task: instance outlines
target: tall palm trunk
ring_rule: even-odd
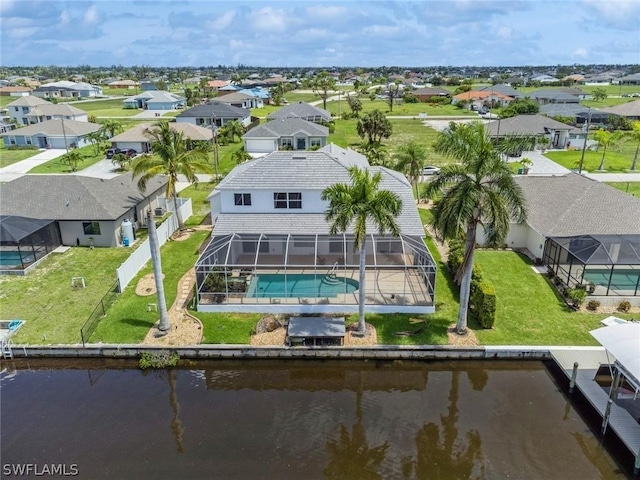
[[[604,166],[605,158],[607,147],[605,146],[603,150],[603,154],[601,158],[600,164],[598,168],[598,170],[604,170]]]
[[[476,222],[472,219],[469,223],[467,229],[463,262],[461,266],[460,297],[460,306],[456,328],[456,332],[461,335],[467,332],[467,321],[470,293],[472,275],[474,259],[476,235]]]
[[[160,314],[160,319],[158,329],[161,331],[167,331],[171,327],[167,309],[165,296],[164,292],[163,275],[160,254],[159,244],[154,219],[150,208],[147,217],[149,239],[149,243],[151,255],[158,302],[158,310]]]
[[[358,334],[365,334],[365,313],[364,309],[365,303],[365,283],[366,261],[366,234],[363,239],[360,247],[359,270],[359,307],[358,330]]]
[[[178,201],[177,203],[178,196],[176,191],[174,190],[173,196],[173,200],[175,212],[178,223],[179,230],[184,230],[185,228],[184,222],[181,214],[178,207]]]

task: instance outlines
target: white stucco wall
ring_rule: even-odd
[[[84,221],[59,221],[62,243],[69,246],[76,246],[78,239],[81,246],[89,246],[89,237],[93,237],[93,245],[100,247],[116,247],[115,222],[111,221],[99,221],[100,227],[100,235],[88,235],[84,233],[83,225]]]
[[[327,206],[327,202],[321,200],[321,190],[271,189],[256,189],[252,188],[244,191],[240,190],[222,190],[220,196],[220,212],[225,213],[292,213],[296,214],[305,213],[325,213]],[[273,195],[275,191],[280,192],[302,192],[302,209],[276,209],[274,206],[274,199]],[[251,193],[251,206],[236,206],[234,195],[237,193]],[[214,206],[212,202],[212,212],[215,212]]]

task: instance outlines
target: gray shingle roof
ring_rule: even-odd
[[[320,117],[326,121],[331,120],[331,113],[325,110],[303,102],[296,102],[288,105],[267,115],[267,119],[272,120],[272,119],[293,118],[300,118],[304,119],[311,118]]]
[[[222,95],[217,97],[218,102],[230,104],[235,103],[241,103],[245,100],[250,99],[255,99],[259,97],[240,92],[233,92],[233,93]]]
[[[318,150],[318,151],[327,153],[339,161],[344,165],[348,167],[353,166],[357,166],[361,168],[365,168],[370,167],[366,156],[356,151],[349,148],[344,149],[332,143],[329,143]]]
[[[54,119],[27,126],[13,131],[2,134],[0,136],[32,136],[37,134],[41,134],[53,136],[82,136],[100,130],[101,126],[94,123],[71,120],[66,120],[58,119]]]
[[[47,102],[45,104],[41,104],[30,109],[28,116],[54,115],[71,116],[86,115],[88,113],[71,105],[63,104],[54,104]]]
[[[603,112],[614,114],[627,117],[640,117],[640,100],[633,101],[611,107],[599,109]]]
[[[211,102],[204,104],[195,106],[184,111],[175,117],[178,119],[187,117],[208,118],[212,117],[219,118],[233,118],[242,119],[250,116],[250,110],[233,106],[225,103],[217,102]]]
[[[351,183],[348,169],[351,165],[351,161],[333,157],[330,153],[321,151],[303,152],[277,151],[263,157],[242,164],[233,169],[218,185],[217,190],[251,191],[256,188],[265,189],[278,189],[286,191],[294,191],[321,190],[335,183]],[[329,233],[323,214],[301,214],[295,213],[279,214],[224,214],[216,222],[215,233]],[[416,208],[411,186],[407,179],[400,173],[381,167],[368,167],[373,172],[379,172],[383,175],[380,188],[392,191],[398,194],[403,202],[403,209],[397,220],[403,234],[424,236],[424,229]],[[339,148],[334,146],[333,151],[337,153]],[[371,232],[375,231],[371,225]]]
[[[300,132],[304,133],[308,136],[323,137],[327,137],[329,132],[327,127],[303,120],[299,118],[285,118],[270,121],[260,125],[248,131],[242,138],[267,138],[272,139],[284,136],[292,136]]]
[[[149,90],[137,95],[124,99],[123,103],[135,102],[139,99],[143,99],[146,100],[146,103],[169,103],[178,102],[186,100],[185,97],[180,96],[170,92],[164,91]]]
[[[587,234],[593,235],[602,234],[640,234],[640,200],[617,189],[574,173],[570,173],[564,176],[517,176],[516,180],[524,192],[529,212],[528,223],[539,233],[545,236],[567,236]]]
[[[151,124],[139,124],[124,132],[109,139],[110,142],[149,142],[154,140],[152,136],[146,131],[149,129],[159,128]],[[185,139],[201,141],[212,141],[212,130],[188,123],[176,123],[172,122],[168,124],[170,129],[175,131],[182,132]]]
[[[528,96],[534,99],[550,99],[570,101],[578,103],[579,99],[578,96],[567,93],[557,90],[548,89],[546,90],[540,90],[529,93]]]
[[[6,107],[19,106],[33,106],[51,104],[50,102],[39,97],[31,95],[27,95],[29,96],[24,96],[6,105]]]
[[[486,86],[478,88],[478,91],[487,91],[496,93],[500,93],[514,98],[523,98],[525,95],[509,85],[503,84],[496,84],[498,85]]]
[[[32,218],[58,220],[115,220],[160,188],[164,188],[167,182],[166,177],[155,177],[148,182],[145,194],[140,193],[131,176],[127,174],[109,180],[73,175],[26,175],[10,182],[0,184],[0,214],[22,216]]]
[[[514,135],[533,136],[542,135],[549,132],[547,130],[564,130],[571,131],[576,129],[570,125],[565,124],[545,116],[536,114],[537,115],[520,115],[491,122],[486,125],[487,130],[491,136],[497,136],[499,127],[499,135]]]

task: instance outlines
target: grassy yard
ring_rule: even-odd
[[[0,168],[2,168],[26,159],[35,155],[40,152],[37,148],[31,149],[8,149],[4,147],[4,143],[3,139],[0,139]]]
[[[101,320],[90,340],[92,342],[119,343],[137,343],[142,341],[149,330],[158,319],[158,312],[147,312],[147,305],[150,301],[155,303],[155,296],[136,296],[135,289],[138,280],[144,275],[153,271],[149,262],[131,282],[109,310],[106,317]],[[209,232],[199,231],[192,234],[187,240],[178,242],[172,241],[166,243],[161,249],[162,265],[165,276],[164,284],[167,307],[170,308],[176,298],[178,282],[183,275],[194,265],[198,255],[197,249],[206,238]]]
[[[636,197],[640,197],[640,182],[608,182],[607,184],[612,186],[627,193]]]
[[[193,215],[185,221],[185,226],[196,226],[201,224],[204,219],[211,211],[210,203],[206,199],[216,185],[207,182],[196,185],[192,185],[180,192],[180,197],[186,197],[191,198],[192,201]]]
[[[15,343],[47,344],[68,343],[76,343],[80,341],[80,329],[94,308],[116,279],[115,270],[126,258],[130,252],[122,248],[96,248],[74,247],[63,254],[52,254],[26,276],[0,276],[0,286],[2,306],[2,319],[22,319],[27,321],[14,338]],[[80,276],[85,278],[86,288],[82,289],[71,288],[71,277]]]
[[[29,173],[70,173],[71,169],[69,165],[62,163],[61,158],[63,157],[58,157],[36,167],[29,171]],[[101,149],[96,156],[94,147],[90,145],[77,149],[84,157],[84,161],[78,165],[77,169],[79,171],[92,165],[104,159],[105,156]]]
[[[72,105],[88,113],[97,117],[126,117],[133,116],[141,112],[137,109],[123,109],[123,98],[118,99],[96,100],[94,101],[77,103]]]
[[[618,151],[610,150],[606,152],[604,170],[608,172],[625,172],[629,170],[633,158],[626,154],[624,150]],[[582,154],[581,150],[571,150],[569,151],[558,151],[548,152],[544,155],[559,164],[569,169],[577,170]],[[602,157],[602,153],[586,150],[584,158],[583,171],[595,172],[598,168]]]
[[[416,116],[424,112],[429,116],[468,116],[477,117],[477,113],[464,109],[460,109],[452,105],[439,105],[433,106],[428,103],[404,103],[401,105],[394,105],[393,111],[390,111],[388,103],[382,100],[371,101],[368,97],[361,97],[362,107],[361,115],[377,109],[390,116]],[[351,112],[345,97],[340,102],[336,101],[332,101],[327,104],[327,110],[336,116],[340,113],[344,114]]]
[[[531,267],[531,263],[526,257],[511,251],[497,251],[481,250],[476,253],[476,261],[486,279],[493,283],[496,289],[497,315],[495,326],[490,330],[479,329],[475,331],[481,345],[598,345],[588,332],[599,327],[599,322],[607,314],[574,312],[568,308],[548,281],[546,276],[534,272]]]

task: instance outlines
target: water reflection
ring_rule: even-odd
[[[278,361],[196,362],[187,369],[145,372],[116,363],[66,363],[63,370],[37,362],[8,380],[2,379],[1,452],[4,463],[78,463],[81,478],[214,478],[235,479],[258,478],[353,479],[404,478],[408,479],[465,478],[507,478],[624,479],[575,411],[569,407],[542,364],[529,362],[350,362]]]

